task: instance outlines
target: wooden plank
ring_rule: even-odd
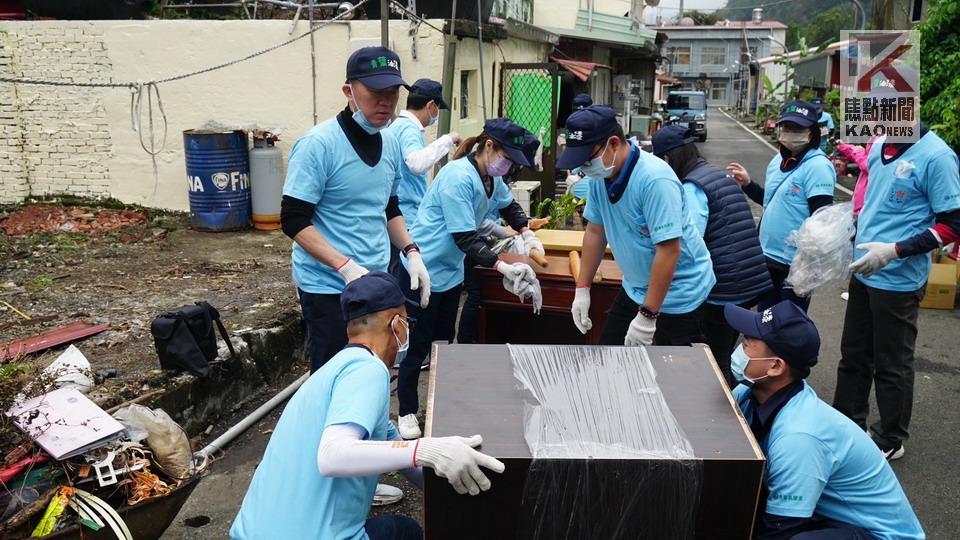
[[[0,362],[6,362],[19,356],[29,354],[81,339],[104,331],[109,328],[109,323],[105,323],[94,325],[88,322],[79,322],[44,332],[27,338],[19,339],[4,343],[0,343]]]

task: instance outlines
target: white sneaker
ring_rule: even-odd
[[[372,505],[375,506],[384,506],[397,503],[402,500],[404,495],[402,490],[393,486],[378,483]]]
[[[409,415],[402,416],[398,418],[398,427],[401,437],[408,440],[420,438],[422,435],[417,418],[415,414],[407,414]]]
[[[904,448],[902,444],[890,449],[881,449],[887,461],[891,461],[899,459],[903,457],[905,452]]]

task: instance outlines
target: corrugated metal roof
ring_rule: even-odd
[[[640,47],[654,43],[656,38],[656,31],[649,28],[638,28],[634,26],[630,18],[615,16],[594,12],[591,20],[588,10],[580,9],[578,13],[574,29],[568,29],[549,27],[544,27],[552,32],[566,37],[585,40]]]

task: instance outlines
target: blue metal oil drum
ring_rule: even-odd
[[[247,132],[240,130],[225,131],[207,130],[187,130],[183,132],[191,224],[191,228],[207,231],[228,231],[248,228],[251,223],[251,195]]]

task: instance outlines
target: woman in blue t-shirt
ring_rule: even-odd
[[[775,287],[761,299],[757,308],[761,311],[784,300],[790,300],[805,311],[809,306],[810,298],[797,296],[786,282],[797,249],[786,241],[792,232],[800,228],[805,219],[822,207],[832,205],[837,175],[831,161],[819,147],[821,134],[818,125],[819,115],[813,104],[800,100],[794,100],[785,105],[778,120],[779,152],[768,165],[763,187],[752,181],[746,169],[740,163],[731,163],[727,169],[749,198],[764,208],[759,230],[761,246]]]
[[[415,221],[410,230],[416,249],[423,248],[423,259],[431,278],[430,304],[423,309],[411,308],[410,315],[418,321],[412,330],[409,350],[400,363],[397,391],[399,406],[398,428],[403,439],[411,439],[421,436],[416,414],[419,407],[417,389],[420,370],[429,366],[430,345],[436,341],[453,342],[465,263],[497,269],[511,285],[510,290],[522,298],[539,296],[539,284],[531,267],[521,263],[510,264],[499,260],[477,231],[492,206],[496,206],[509,225],[522,236],[526,252],[534,248],[543,253],[543,246],[528,227],[528,217],[512,196],[503,179],[514,167],[533,167],[524,151],[533,135],[504,117],[486,121],[482,134],[466,139],[454,154],[454,159],[442,168],[422,199]],[[416,299],[416,293],[409,288],[410,280],[406,270],[407,263],[404,255],[397,277],[409,298]]]

